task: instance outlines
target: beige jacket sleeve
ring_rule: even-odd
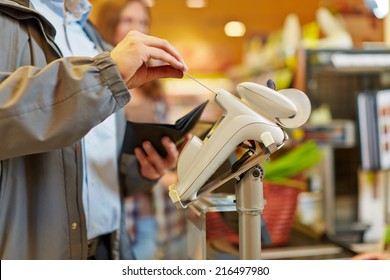
[[[70,145],[80,139],[92,128],[125,105],[129,101],[130,97],[128,90],[123,82],[116,66],[110,57],[107,51],[93,58],[80,57],[64,58],[58,59],[43,68],[39,68],[31,66],[22,66],[12,73],[0,72],[0,160],[30,154],[38,153],[60,148]]]

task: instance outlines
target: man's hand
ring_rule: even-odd
[[[151,80],[162,78],[180,78],[183,76],[183,72],[187,72],[187,67],[177,50],[166,40],[151,36],[146,35],[137,31],[130,31],[127,35],[110,53],[111,57],[115,62],[124,81],[129,89],[137,87]],[[154,59],[162,61],[166,65],[154,66],[147,66],[147,64],[150,59]]]
[[[162,137],[162,143],[167,153],[167,157],[162,158],[149,141],[145,141],[142,146],[145,152],[145,154],[140,147],[135,149],[135,154],[138,160],[140,167],[140,172],[142,176],[146,178],[151,180],[155,180],[159,178],[165,174],[169,171],[176,167],[177,162],[179,154],[182,148],[188,140],[190,136],[187,136],[179,148],[167,137]]]

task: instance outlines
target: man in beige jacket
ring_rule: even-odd
[[[135,156],[121,153],[125,124],[124,114],[121,109],[130,99],[128,90],[152,79],[168,77],[180,78],[187,69],[180,55],[167,41],[135,32],[130,32],[127,37],[110,52],[91,25],[82,20],[89,3],[75,0],[56,1],[0,0],[0,26],[1,30],[0,53],[0,259],[80,259],[95,258],[124,259],[133,258],[123,224],[122,195],[146,190],[166,171],[175,166],[179,151],[170,139],[162,139],[169,156],[162,159],[148,142],[143,145],[145,153],[138,149]],[[90,236],[94,229],[94,221],[99,221],[94,210],[99,208],[100,212],[115,220],[112,231]],[[119,186],[102,186],[108,188],[105,192],[113,196],[100,196],[98,208],[93,208],[94,198],[100,195],[94,190],[94,182],[100,176],[109,178]],[[98,137],[87,138],[97,129],[109,119],[114,125],[103,131],[110,140],[110,145],[102,146]],[[100,157],[107,151],[113,151],[109,168],[105,166],[103,161],[93,161],[89,155]],[[81,45],[97,52],[94,56],[82,55],[74,49]],[[145,67],[149,58],[164,61],[164,67]],[[65,31],[55,27],[58,16],[68,18],[62,22],[69,23]],[[99,174],[93,171],[96,162],[101,170],[115,170],[116,173]],[[91,146],[90,140],[96,140],[99,145]],[[102,243],[106,252],[99,256]],[[75,42],[73,38],[80,38],[81,42]],[[37,10],[32,5],[45,8]],[[114,203],[105,205],[110,199]]]

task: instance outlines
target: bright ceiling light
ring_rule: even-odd
[[[246,30],[246,28],[244,24],[242,22],[238,21],[231,21],[227,23],[226,22],[224,29],[226,35],[230,37],[241,37],[245,34]]]
[[[186,3],[187,7],[192,8],[203,8],[205,7],[207,3],[206,4],[206,0],[186,0]]]

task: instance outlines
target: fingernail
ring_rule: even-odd
[[[167,144],[170,142],[170,138],[166,136],[165,135],[162,139],[163,142]]]
[[[188,71],[188,67],[183,61],[182,64],[183,72],[187,72]]]
[[[149,141],[145,141],[143,144],[144,147],[146,148],[150,148],[152,146],[150,142]]]

